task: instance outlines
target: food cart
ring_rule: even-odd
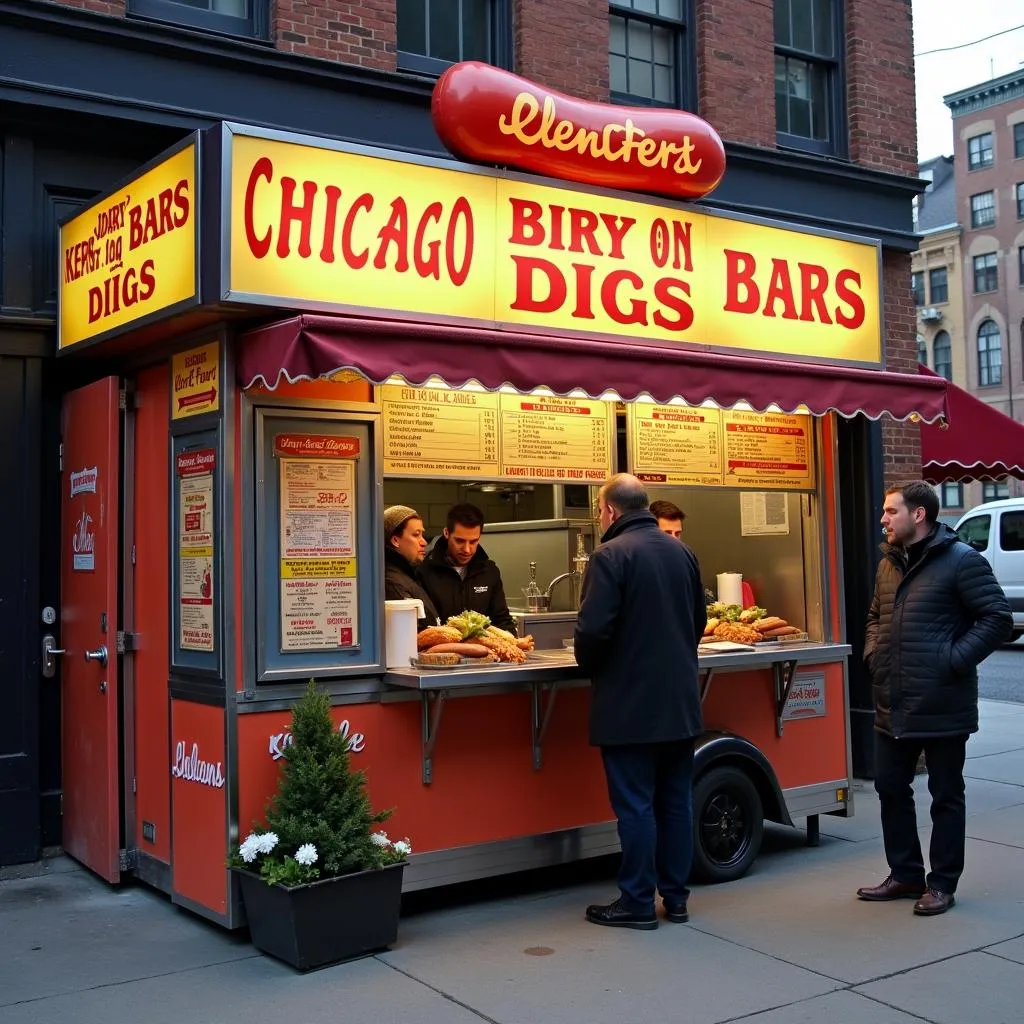
[[[435,533],[455,500],[478,501],[489,516],[483,544],[500,562],[513,605],[531,561],[542,561],[542,586],[596,544],[595,489],[611,471],[628,469],[686,509],[686,532],[712,588],[718,573],[743,572],[760,605],[798,627],[801,637],[699,656],[706,728],[696,758],[697,869],[709,880],[737,878],[756,856],[764,820],[805,823],[813,841],[819,814],[852,812],[845,628],[837,505],[836,416],[941,417],[945,383],[883,371],[878,243],[723,215],[693,204],[226,123],[193,135],[62,225],[59,347],[87,383],[64,397],[61,618],[65,849],[111,882],[129,873],[167,891],[175,902],[232,928],[245,919],[224,860],[273,792],[293,701],[312,677],[330,692],[336,720],[377,806],[395,808],[389,831],[413,841],[404,886],[416,889],[609,853],[618,847],[599,756],[587,743],[588,685],[560,640],[571,633],[572,607],[550,608],[552,629],[522,612],[521,631],[535,628],[535,646],[524,662],[434,671],[385,664],[382,509],[393,502],[417,507]]]

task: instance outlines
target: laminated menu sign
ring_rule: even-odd
[[[179,501],[178,570],[179,628],[178,645],[183,650],[210,652],[215,651],[213,553],[214,496],[215,448],[178,452],[176,459]]]
[[[787,489],[800,490],[813,488],[814,472],[812,461],[811,421],[808,415],[762,414],[753,412],[723,411],[725,475],[726,486],[757,490],[772,489]]]
[[[557,397],[510,395],[403,386],[385,386],[381,389],[384,435],[384,473],[397,476],[469,475],[475,478],[545,482],[601,482],[609,475],[612,459],[610,406],[606,402]]]
[[[275,454],[280,458],[280,505],[281,650],[285,652],[338,649],[355,646],[358,641],[357,604],[357,567],[355,540],[355,458],[359,453],[359,439],[325,435],[285,435],[275,437]]]
[[[384,474],[406,476],[450,474],[464,474],[479,477],[499,476],[498,441],[499,398],[496,394],[390,385],[381,388],[383,418]]]
[[[632,472],[645,482],[670,486],[695,485],[720,485],[722,481],[722,458],[721,413],[716,409],[638,404],[629,406],[628,434]]]
[[[500,441],[501,477],[546,482],[601,483],[609,476],[612,462],[610,405],[604,402],[559,397],[510,395],[500,395]]]
[[[669,486],[700,485],[724,486],[756,490],[811,490],[814,486],[812,423],[809,415],[731,411],[696,407],[634,403],[627,407],[629,463],[631,472],[647,483]]]

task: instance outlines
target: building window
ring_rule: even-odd
[[[928,355],[927,344],[924,338],[918,334],[917,339],[918,360],[920,364],[927,367],[928,363]]]
[[[985,502],[1003,499],[1010,497],[1008,480],[1005,479],[1000,481],[985,481],[983,484],[982,497]]]
[[[1017,214],[1017,219],[1024,219],[1024,183],[1017,183],[1015,187],[1015,195]]]
[[[972,229],[994,225],[996,220],[995,211],[994,193],[990,191],[970,196],[971,222]]]
[[[974,170],[989,167],[993,165],[993,137],[991,131],[968,139],[968,170]]]
[[[911,288],[914,299],[915,306],[922,307],[925,303],[923,276],[923,272],[912,272]]]
[[[689,81],[683,70],[692,63],[686,60],[686,0],[613,0],[610,6],[609,61],[609,79],[612,99],[621,103],[651,106],[683,107],[688,105]]]
[[[950,381],[952,380],[951,354],[951,343],[949,334],[945,331],[941,331],[936,334],[933,342],[934,370],[937,374]]]
[[[269,0],[170,0],[127,0],[126,9],[128,15],[161,22],[179,25],[205,32],[241,37],[261,39],[269,39]]]
[[[400,69],[438,76],[451,64],[466,60],[478,60],[499,66],[508,65],[508,0],[397,0],[396,14],[397,26],[398,65]]]
[[[845,112],[841,57],[844,37],[836,0],[774,0],[776,126],[777,141],[780,146],[841,155],[845,152],[844,117]]]
[[[944,482],[941,486],[941,493],[940,498],[943,509],[958,509],[963,507],[963,489],[962,484],[955,482]]]
[[[980,326],[977,338],[979,386],[994,386],[1002,383],[1001,338],[998,326],[991,320],[986,320]]]
[[[973,257],[974,279],[974,293],[992,292],[998,290],[998,279],[997,256],[996,252]]]
[[[1013,126],[1014,144],[1014,157],[1019,158],[1024,157],[1024,123],[1018,123]]]
[[[1018,247],[1018,260],[1019,284],[1024,285],[1024,247]]]
[[[948,302],[948,289],[947,268],[943,267],[929,270],[929,295],[931,304],[940,304]]]

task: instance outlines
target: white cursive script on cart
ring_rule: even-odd
[[[361,753],[365,746],[365,737],[363,733],[352,732],[348,720],[343,720],[338,727],[338,731],[343,739],[347,740],[347,749],[353,753]],[[268,751],[275,761],[284,757],[284,750],[293,743],[293,734],[289,731],[270,735]]]
[[[225,781],[221,762],[212,763],[200,759],[198,744],[193,742],[190,754],[186,755],[186,745],[184,741],[179,741],[176,746],[175,761],[171,768],[171,773],[173,777],[219,789],[224,787]]]

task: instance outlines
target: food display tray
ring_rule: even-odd
[[[806,643],[809,638],[807,632],[801,632],[779,637],[767,637],[757,642],[757,648],[774,645],[784,645],[792,643]]]
[[[743,651],[752,651],[756,649],[753,645],[731,641],[721,640],[707,640],[699,644],[698,653],[723,653]]]
[[[418,657],[410,657],[410,666],[419,670],[434,671],[444,671],[462,668],[477,668],[492,667],[499,664],[499,662],[484,658],[473,658],[461,657],[457,663],[439,664],[421,662]]]

